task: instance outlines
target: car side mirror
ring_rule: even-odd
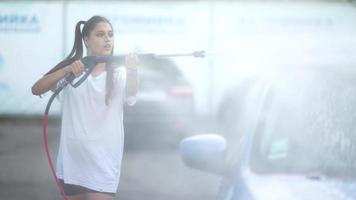
[[[226,141],[223,137],[216,134],[205,134],[201,135],[198,135],[185,138],[180,142],[180,151],[181,157],[185,165],[193,168],[221,175],[225,172],[226,168],[225,158],[227,146]]]

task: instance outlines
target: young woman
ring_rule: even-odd
[[[130,54],[125,57],[125,67],[102,63],[97,64],[89,76],[79,87],[75,88],[68,86],[64,88],[59,99],[62,104],[62,118],[61,133],[56,173],[62,183],[67,198],[71,200],[99,200],[114,199],[119,181],[124,139],[123,116],[123,104],[127,103],[132,106],[135,102],[135,96],[138,90],[138,75],[137,71],[138,59],[137,54]],[[100,16],[94,16],[85,22],[79,21],[76,26],[74,47],[69,56],[34,84],[31,91],[35,95],[40,95],[51,89],[54,90],[64,82],[65,77],[72,73],[79,79],[84,70],[84,66],[80,59],[83,55],[83,47],[82,42],[84,42],[88,56],[100,55],[98,56],[112,55],[114,46],[114,36],[112,24],[105,18]],[[81,32],[81,24],[85,25]]]

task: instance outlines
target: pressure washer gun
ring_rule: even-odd
[[[75,78],[74,74],[71,73],[67,78],[66,76],[66,81],[73,87],[77,87],[86,80],[91,73],[94,67],[99,63],[114,63],[119,65],[124,63],[125,56],[123,55],[118,55],[114,56],[87,56],[82,58],[81,60],[82,62],[85,66],[85,73],[76,83],[72,83]],[[197,57],[201,57],[201,58],[205,56],[205,52],[203,51],[196,51],[192,53],[178,54],[155,54],[151,53],[143,54],[138,54],[139,59],[140,58],[158,58],[175,57],[190,56]]]
[[[81,60],[85,67],[85,72],[83,76],[75,83],[72,81],[76,78],[74,74],[72,73],[65,78],[66,84],[64,84],[55,90],[53,95],[50,98],[48,103],[46,107],[45,114],[48,114],[50,107],[51,104],[55,97],[59,94],[61,90],[69,84],[73,87],[75,88],[77,87],[85,81],[91,73],[95,66],[99,63],[114,63],[119,65],[124,63],[125,55],[117,55],[113,56],[88,56],[81,58]],[[202,58],[205,57],[205,51],[194,51],[193,53],[189,53],[169,54],[153,54],[155,53],[138,54],[139,59],[140,58],[156,58],[179,57],[190,56],[194,57],[198,57]]]

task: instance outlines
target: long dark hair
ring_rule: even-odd
[[[101,22],[105,22],[109,24],[113,30],[113,27],[109,20],[104,17],[100,16],[93,16],[87,21],[80,21],[76,24],[75,31],[75,38],[73,47],[69,55],[48,72],[45,75],[52,73],[62,68],[71,64],[75,61],[81,59],[83,56],[83,42],[84,38],[89,36],[90,32],[95,28],[97,24]],[[111,97],[113,96],[114,92],[114,80],[112,63],[108,63],[106,66],[107,77],[106,80],[106,94],[105,101],[106,105],[109,105]],[[84,25],[82,31],[81,30],[81,25]],[[112,50],[111,55],[113,55],[113,51]]]

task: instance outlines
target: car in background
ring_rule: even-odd
[[[193,90],[192,86],[179,69],[177,65],[171,60],[167,58],[144,57],[140,59],[139,74],[140,83],[135,106],[131,106],[125,105],[124,110],[125,138],[125,148],[145,148],[154,149],[162,147],[177,147],[180,140],[192,131],[193,124],[195,119]]]
[[[356,199],[356,68],[340,66],[335,67],[321,66],[323,67],[297,68],[290,68],[278,71],[272,76],[256,84],[245,93],[244,112],[236,112],[231,121],[236,120],[234,125],[240,128],[227,129],[233,131],[239,130],[245,132],[234,132],[218,134],[205,134],[193,136],[183,139],[180,144],[181,157],[187,166],[219,175],[221,179],[216,199],[221,200],[348,200]],[[234,100],[241,102],[240,98]]]

